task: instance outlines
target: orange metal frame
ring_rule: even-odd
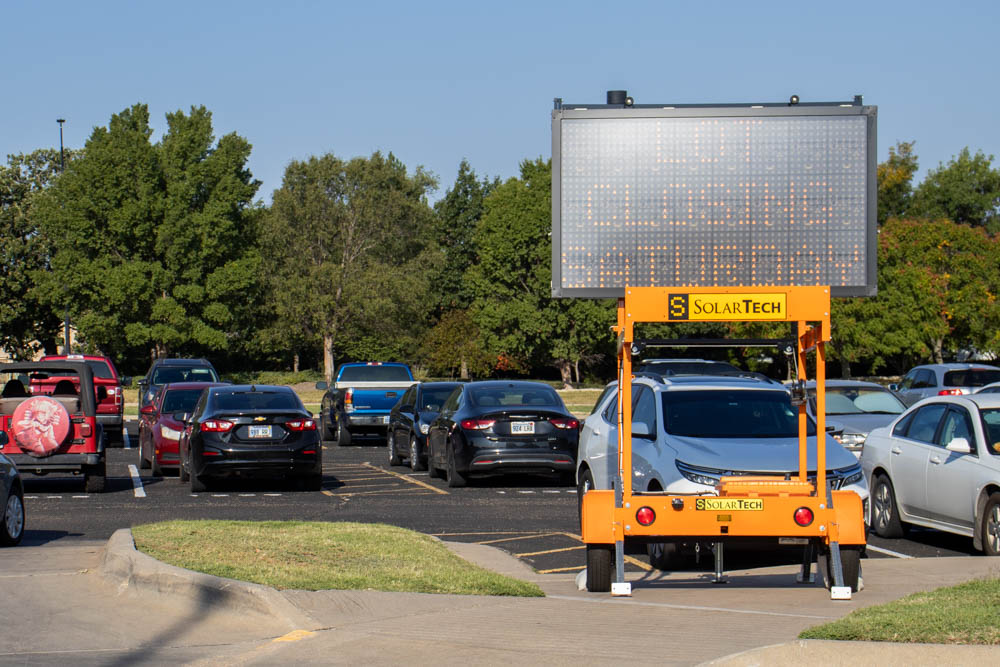
[[[825,343],[830,340],[830,289],[824,286],[750,288],[626,288],[624,298],[619,299],[617,331],[619,347],[618,408],[618,477],[622,486],[622,503],[617,507],[614,490],[591,490],[584,496],[582,511],[582,539],[587,544],[612,544],[628,537],[690,538],[721,543],[732,537],[784,537],[817,539],[827,546],[834,541],[850,545],[866,544],[861,497],[850,491],[832,491],[832,508],[826,495],[825,408]],[[809,483],[807,460],[807,417],[805,403],[798,407],[799,442],[798,475],[795,479],[732,477],[721,479],[717,496],[676,496],[635,493],[632,487],[632,366],[631,353],[635,323],[676,321],[667,315],[668,296],[680,293],[688,295],[785,294],[784,315],[770,320],[798,322],[797,351],[798,378],[805,381],[807,354],[816,352],[817,479]],[[794,511],[802,506],[811,509],[815,519],[806,527],[794,522]],[[642,506],[653,509],[657,520],[645,527],[639,524],[635,515]],[[724,314],[711,321],[743,321],[755,318]],[[705,508],[704,498],[715,498],[721,509]]]

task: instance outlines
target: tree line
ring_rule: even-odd
[[[418,167],[411,171],[391,153],[349,158],[328,154],[290,161],[268,207],[257,198],[260,184],[246,168],[252,145],[235,132],[215,139],[211,114],[204,106],[166,114],[167,131],[153,143],[147,105],[137,104],[112,116],[106,127],[96,127],[82,149],[66,151],[63,172],[58,151],[47,149],[9,156],[0,173],[0,345],[15,358],[59,350],[63,318],[68,316],[77,330],[78,350],[105,353],[127,372],[137,373],[158,356],[207,356],[227,370],[320,368],[328,377],[337,363],[354,360],[401,360],[415,363],[431,375],[484,377],[526,375],[576,382],[612,376],[614,304],[611,300],[551,299],[551,163],[539,158],[522,161],[519,176],[503,181],[478,176],[464,159],[453,183],[432,206],[428,197],[439,187],[435,176]],[[998,351],[1000,275],[1000,172],[992,166],[993,157],[966,149],[913,184],[918,164],[913,142],[896,144],[878,167],[878,297],[834,300],[830,357],[844,374],[900,373],[916,362]],[[787,336],[787,324],[650,325],[647,334],[657,336]],[[753,352],[727,352],[746,367],[767,371],[781,362]]]

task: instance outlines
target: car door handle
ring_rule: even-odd
[[[898,447],[894,447],[889,451],[894,454],[898,455],[902,454],[902,450]]]
[[[936,465],[940,465],[942,463],[941,459],[936,456],[932,456],[929,460],[929,462]]]

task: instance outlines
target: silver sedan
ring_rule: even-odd
[[[989,555],[1000,555],[1000,394],[974,394],[965,396],[940,396],[920,401],[888,426],[873,430],[865,442],[860,461],[872,492],[870,525],[878,535],[889,538],[902,537],[909,524],[932,528],[973,538],[973,546]]]

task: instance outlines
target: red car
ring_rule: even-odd
[[[140,468],[146,469],[151,468],[153,476],[160,476],[163,468],[179,468],[178,439],[185,426],[181,420],[184,414],[192,414],[199,398],[205,388],[219,386],[226,383],[200,382],[180,382],[165,385],[159,389],[150,403],[140,409],[139,438],[139,458]]]
[[[124,406],[122,382],[112,361],[108,357],[93,355],[71,354],[67,355],[46,355],[40,361],[69,361],[86,363],[92,369],[97,408],[97,418],[110,443],[123,443],[123,410]],[[64,378],[76,381],[75,377],[66,378],[53,377],[43,380],[31,380],[30,392],[34,395],[51,394],[56,383]]]

